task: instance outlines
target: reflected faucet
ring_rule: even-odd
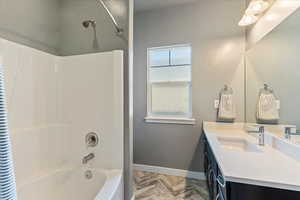
[[[264,135],[265,130],[264,126],[260,126],[259,129],[259,137],[258,135],[259,144],[260,146],[264,146],[265,144],[265,133]]]
[[[291,139],[291,127],[285,127],[285,138],[289,140]]]
[[[95,157],[95,154],[93,153],[91,153],[89,154],[83,158],[82,163],[85,164],[86,164]]]
[[[285,126],[285,138],[289,140],[291,140],[291,137],[294,136],[300,136],[299,132],[298,134],[296,129],[296,132],[294,132],[293,133],[292,128],[296,128],[295,127],[291,127],[287,126],[286,128]]]

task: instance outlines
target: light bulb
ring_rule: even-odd
[[[255,0],[251,2],[248,7],[246,11],[246,14],[251,15],[255,15],[263,13],[264,11],[268,9],[269,5],[269,3],[263,0]]]
[[[254,15],[249,15],[245,14],[241,20],[238,25],[241,26],[247,26],[255,23],[256,21],[257,23],[258,17]]]

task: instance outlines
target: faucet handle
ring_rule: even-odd
[[[95,147],[97,146],[99,142],[99,138],[97,134],[98,133],[92,132],[91,132],[87,134],[86,137],[86,143],[87,147]]]

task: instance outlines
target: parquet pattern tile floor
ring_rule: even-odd
[[[188,179],[181,177],[172,176],[155,173],[149,172],[138,171],[134,171],[134,179],[135,199],[138,200],[208,200],[209,198],[208,192],[205,181],[203,181],[192,179]]]

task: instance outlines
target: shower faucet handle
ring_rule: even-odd
[[[99,138],[97,134],[98,133],[92,132],[91,132],[87,134],[86,137],[86,143],[87,147],[95,147],[97,146],[99,142]]]

